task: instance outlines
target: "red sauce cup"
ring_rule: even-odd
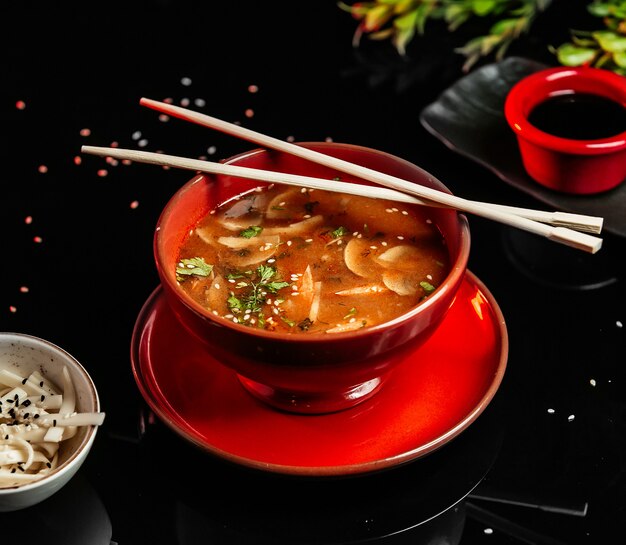
[[[167,302],[184,327],[202,343],[210,354],[235,372],[243,386],[252,394],[275,408],[298,413],[327,413],[349,408],[374,395],[404,355],[412,352],[429,338],[445,317],[464,279],[470,248],[470,232],[466,217],[453,209],[429,208],[429,216],[445,237],[452,270],[433,294],[408,312],[389,322],[355,331],[338,333],[281,333],[252,328],[215,315],[188,296],[177,282],[175,273],[180,247],[186,236],[203,216],[233,197],[266,183],[227,176],[198,175],[193,178],[176,192],[162,212],[154,237],[154,253],[158,272]],[[332,143],[308,143],[300,145],[418,183],[450,193],[443,184],[415,165],[389,154],[362,147]],[[224,161],[229,164],[332,179],[338,172],[288,154],[258,149]]]
[[[586,93],[610,99],[626,107],[626,78],[604,69],[588,67],[556,67],[543,70],[526,77],[513,86],[505,101],[505,118],[516,135],[523,163],[527,172],[536,182],[555,191],[572,194],[595,194],[607,191],[619,185],[626,177],[626,131],[610,137],[590,140],[571,139],[553,135],[534,126],[528,120],[529,113],[540,103],[551,97],[567,93]]]

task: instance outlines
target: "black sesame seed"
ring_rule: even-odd
[[[28,418],[30,413],[26,412],[28,413],[24,413],[23,418],[26,419]]]
[[[39,386],[42,387],[44,386],[44,382],[42,381],[40,381]]]
[[[18,469],[20,469],[20,471],[25,472],[25,469],[20,465],[18,465]]]
[[[45,399],[45,395],[42,394],[40,398],[40,402],[41,401],[43,402]]]
[[[53,426],[56,427],[57,425],[57,420],[55,419],[53,419]]]
[[[9,439],[9,435],[7,435],[9,434],[5,435],[5,440],[8,440]]]
[[[11,473],[15,473],[16,469],[14,468],[12,468]]]
[[[46,462],[46,466],[49,468],[51,468],[51,464],[50,462]]]
[[[41,416],[37,413],[35,414],[34,414],[33,418],[36,419],[37,419]]]
[[[25,385],[28,380],[28,378],[24,378],[21,383],[24,385]]]

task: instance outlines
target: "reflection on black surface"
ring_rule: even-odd
[[[6,521],[1,516],[2,526],[2,542],[22,543],[26,537],[28,542],[50,545],[110,545],[112,535],[112,526],[107,512],[101,500],[89,482],[78,472],[67,484],[51,497],[34,506],[5,515]]]
[[[555,243],[542,237],[518,230],[506,229],[503,232],[503,242],[506,255],[517,269],[532,280],[551,288],[570,290],[584,290],[600,288],[616,283],[624,269],[623,256],[624,241],[604,234],[603,248],[596,254],[590,254]]]
[[[456,545],[460,543],[465,522],[465,499],[484,477],[496,458],[502,439],[501,417],[504,413],[497,396],[474,424],[453,441],[432,454],[397,468],[366,475],[312,479],[257,471],[218,460],[173,436],[171,431],[159,422],[148,427],[141,443],[146,464],[141,478],[147,481],[145,486],[150,488],[151,476],[159,472],[159,488],[146,496],[146,501],[169,502],[168,516],[174,517],[178,542],[182,545],[206,543],[233,544],[342,544],[371,542],[391,544],[407,543]],[[163,464],[159,449],[166,444],[177,451],[188,471],[168,475],[158,470]],[[149,511],[151,505],[142,505],[142,510]]]

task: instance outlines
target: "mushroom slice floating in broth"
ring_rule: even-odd
[[[418,261],[420,258],[420,250],[414,246],[406,245],[398,245],[387,250],[374,258],[376,262],[385,267],[400,270],[414,270],[418,265]]]
[[[400,295],[414,295],[420,288],[418,279],[415,274],[407,273],[407,271],[397,270],[386,270],[382,276],[383,282],[387,288]]]
[[[364,278],[374,278],[380,276],[380,267],[372,258],[373,251],[370,246],[370,242],[364,239],[352,238],[345,247],[344,252],[344,260],[348,269],[355,274]]]
[[[294,236],[306,233],[322,224],[324,218],[320,215],[316,215],[298,222],[287,225],[286,226],[265,228],[262,232],[266,235],[275,235]]]
[[[274,255],[280,242],[280,238],[277,234],[267,236],[258,236],[250,238],[238,237],[220,237],[217,239],[218,243],[233,251],[231,254],[223,256],[225,261],[236,267],[244,267],[262,262]]]

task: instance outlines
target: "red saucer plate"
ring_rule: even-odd
[[[237,464],[272,472],[308,476],[334,476],[365,473],[399,465],[432,452],[450,441],[473,423],[489,404],[503,380],[508,354],[508,335],[504,319],[495,299],[480,280],[469,270],[457,297],[442,325],[426,344],[405,358],[379,393],[352,409],[324,415],[300,415],[281,412],[263,404],[244,390],[234,373],[208,354],[178,322],[165,301],[160,287],[153,292],[139,314],[133,334],[131,350],[132,369],[141,394],[157,416],[177,434],[206,451]]]

